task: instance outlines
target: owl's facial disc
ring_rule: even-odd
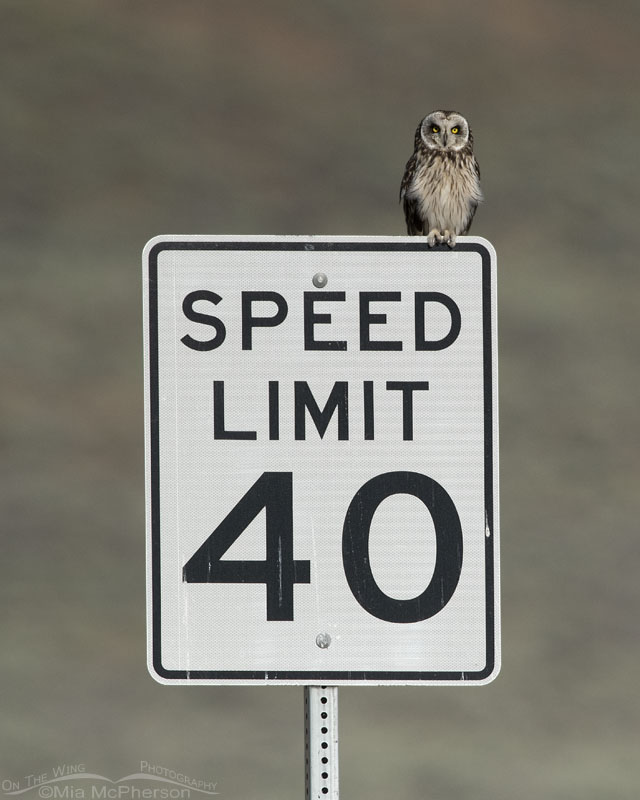
[[[462,149],[469,142],[469,129],[465,118],[456,112],[449,112],[435,111],[425,117],[421,127],[421,137],[427,149],[455,151]]]

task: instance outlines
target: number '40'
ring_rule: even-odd
[[[396,623],[418,622],[434,616],[448,603],[456,589],[461,572],[463,548],[461,524],[455,505],[446,490],[434,480],[420,473],[399,471],[381,474],[366,482],[355,494],[346,513],[342,537],[342,554],[345,577],[354,597],[367,612],[380,619]],[[293,478],[291,472],[264,472],[183,567],[183,581],[190,583],[264,583],[266,587],[266,616],[269,621],[294,620],[293,592],[295,583],[310,584],[310,561],[293,558]],[[396,494],[409,494],[422,501],[432,518],[436,536],[436,559],[432,576],[424,591],[414,598],[400,600],[389,596],[380,589],[371,570],[369,555],[369,537],[374,514],[384,499]],[[266,513],[266,558],[262,560],[222,560],[222,556],[263,509]]]

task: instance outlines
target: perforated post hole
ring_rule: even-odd
[[[338,687],[305,687],[304,694],[305,720],[305,779],[307,800],[339,800],[338,742]]]

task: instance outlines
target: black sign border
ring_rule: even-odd
[[[483,347],[484,369],[485,510],[487,534],[485,538],[486,591],[486,661],[483,669],[475,672],[465,671],[253,671],[168,670],[162,665],[161,636],[160,502],[159,447],[158,258],[163,251],[236,250],[419,252],[431,253],[439,251],[450,252],[446,244],[430,248],[420,236],[413,241],[348,241],[300,238],[299,242],[293,239],[273,240],[189,240],[169,239],[158,241],[149,248],[147,262],[144,266],[147,271],[149,329],[147,354],[149,369],[149,417],[150,466],[148,476],[151,492],[151,603],[152,615],[151,644],[152,676],[168,682],[244,682],[306,685],[340,683],[344,685],[356,685],[361,683],[402,684],[419,682],[466,683],[481,683],[497,675],[496,667],[495,566],[497,543],[494,534],[495,517],[494,500],[494,419],[492,326],[492,259],[490,251],[481,243],[459,241],[455,248],[456,252],[477,252],[481,257],[482,267]]]

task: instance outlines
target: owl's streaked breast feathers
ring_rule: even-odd
[[[422,120],[416,132],[413,154],[407,162],[400,190],[400,199],[403,205],[408,235],[427,235],[429,245],[445,242],[451,246],[455,245],[456,236],[466,234],[470,228],[478,203],[482,200],[479,165],[473,153],[473,137],[466,119],[455,111],[433,111]]]

